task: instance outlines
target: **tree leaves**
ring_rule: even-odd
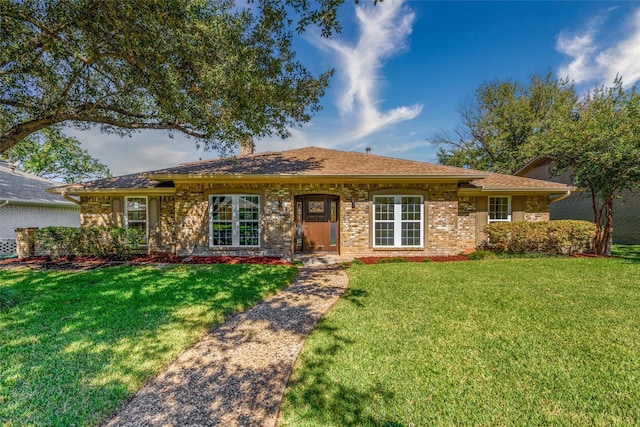
[[[334,11],[344,0],[328,0],[318,3],[301,0],[288,0],[286,9],[277,0],[260,0],[258,9],[238,6],[231,1],[149,0],[134,2],[79,0],[57,2],[0,0],[0,152],[5,151],[30,134],[50,125],[66,122],[81,128],[97,125],[105,132],[128,134],[139,129],[158,129],[181,132],[198,139],[205,149],[215,148],[223,152],[252,136],[258,137],[275,134],[285,137],[289,132],[288,128],[306,122],[319,107],[319,101],[327,86],[331,70],[314,78],[296,58],[291,48],[292,37],[290,12],[298,15],[300,30],[310,23],[318,23],[326,35],[339,28]]]
[[[550,73],[545,76],[533,75],[527,86],[510,80],[485,82],[477,88],[474,99],[459,109],[462,127],[456,131],[456,137],[444,134],[437,134],[433,140],[441,146],[438,155],[440,163],[462,167],[467,167],[509,174],[518,169],[540,152],[540,142],[560,112],[565,110],[575,102],[575,94],[573,84],[565,80],[554,80]]]
[[[18,162],[23,170],[48,179],[61,180],[68,183],[100,178],[109,177],[110,173],[108,167],[100,162],[80,147],[80,143],[77,139],[63,135],[57,128],[47,128],[26,138],[6,152],[1,155],[3,159],[14,163]]]

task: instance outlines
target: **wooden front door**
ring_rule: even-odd
[[[296,222],[296,251],[308,253],[317,252],[338,252],[339,246],[339,237],[338,204],[339,198],[335,196],[313,195],[296,197],[296,210],[295,214]]]

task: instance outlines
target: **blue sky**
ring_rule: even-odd
[[[270,138],[256,141],[256,151],[274,151],[313,145],[344,150],[364,151],[365,147],[371,147],[374,154],[431,162],[436,162],[437,147],[428,142],[435,133],[454,129],[459,123],[457,109],[484,81],[509,79],[526,82],[532,74],[552,72],[556,77],[568,77],[574,80],[579,91],[585,92],[599,84],[611,84],[616,74],[622,75],[625,87],[640,82],[640,1],[563,1],[517,2],[495,1],[448,2],[386,0],[376,6],[365,0],[357,4],[347,0],[338,13],[344,30],[330,39],[323,39],[314,31],[307,31],[295,44],[299,59],[316,75],[332,66],[337,71],[322,102],[323,109],[304,127],[292,129],[290,139]],[[82,131],[67,129],[67,133],[78,138],[90,153],[108,165],[114,175],[143,171],[216,156],[217,152],[196,151],[194,141],[178,136],[171,139],[164,133],[147,131],[125,138],[101,134],[98,130]]]

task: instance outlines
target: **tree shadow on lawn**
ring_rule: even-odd
[[[10,287],[23,294],[24,298],[19,305],[0,314],[0,402],[0,423],[33,424],[95,424],[95,413],[107,415],[142,383],[184,348],[198,339],[209,325],[222,321],[226,315],[261,300],[265,294],[275,292],[287,275],[282,269],[245,265],[233,265],[201,268],[197,267],[145,268],[106,268],[86,274],[74,272],[3,272],[3,277],[10,277],[15,282]],[[174,328],[175,322],[191,324],[184,328]],[[24,274],[23,279],[12,274]]]
[[[302,270],[295,283],[258,305],[218,326],[182,355],[162,373],[151,381],[108,422],[107,426],[140,424],[141,420],[151,420],[154,425],[270,425],[276,418],[284,389],[299,350],[318,320],[343,292],[346,281],[339,283],[326,271]]]
[[[289,414],[290,421],[283,424],[287,426],[299,422],[310,423],[314,425],[368,425],[401,426],[405,424],[387,418],[383,415],[373,413],[371,402],[390,401],[394,398],[394,393],[388,390],[377,379],[371,385],[352,386],[330,375],[338,354],[347,352],[354,342],[340,333],[339,329],[330,326],[321,321],[313,332],[322,334],[326,339],[305,352],[298,361],[298,368],[292,376],[288,385],[283,414]]]

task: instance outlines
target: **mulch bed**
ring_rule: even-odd
[[[464,261],[470,261],[469,257],[465,255],[455,255],[451,256],[438,256],[422,257],[418,256],[408,257],[359,257],[354,259],[368,265],[383,263],[390,263],[395,261],[393,260],[399,260],[396,262],[441,262]]]
[[[158,255],[154,256],[137,256],[126,259],[111,259],[87,257],[80,257],[78,256],[70,258],[65,257],[53,259],[48,256],[43,256],[27,258],[13,258],[0,261],[0,268],[19,267],[24,266],[36,269],[42,268],[47,269],[89,269],[126,264],[128,265],[137,264],[141,265],[148,264],[251,264],[274,265],[291,265],[291,262],[277,257],[269,257],[253,256],[249,257],[217,256],[188,256],[166,255]]]

